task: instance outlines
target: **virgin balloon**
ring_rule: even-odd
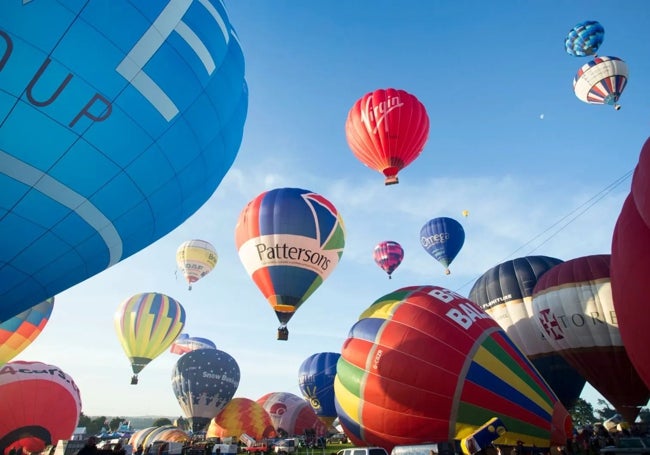
[[[153,292],[137,294],[123,301],[118,308],[114,316],[114,326],[121,345],[131,364],[134,375],[130,378],[133,385],[138,384],[138,375],[146,365],[165,351],[181,333],[185,323],[186,314],[181,304],[173,298],[160,293]]]
[[[345,246],[345,231],[342,218],[334,205],[324,197],[308,190],[293,188],[280,188],[264,192],[248,203],[240,214],[235,230],[235,241],[241,262],[274,311],[280,323],[277,339],[288,340],[287,324],[298,309],[327,278],[339,263]]]
[[[72,378],[57,366],[40,362],[12,361],[0,367],[0,440],[0,454],[6,454],[15,449],[23,453],[41,453],[47,446],[56,445],[58,441],[70,439],[78,423],[81,411],[81,399],[79,390]]]
[[[628,78],[628,68],[626,63],[621,59],[617,57],[597,57],[593,60],[582,66],[574,78],[573,82],[574,92],[577,98],[586,103],[593,104],[605,104],[613,106],[617,110],[621,109],[618,102],[626,86]]]
[[[389,88],[376,90],[365,95],[355,102],[348,114],[345,129],[348,144],[356,158],[368,167],[384,174],[386,185],[398,184],[398,172],[411,163],[421,154],[429,135],[429,117],[423,104],[413,95],[403,90]]]
[[[162,238],[194,214],[213,194],[238,154],[248,107],[248,94],[243,53],[222,1],[160,1],[114,0],[107,2],[6,1],[0,5],[0,135],[2,142],[0,153],[0,232],[8,241],[2,243],[0,269],[0,323],[9,318],[101,272]]]
[[[622,341],[613,301],[610,277],[610,254],[602,254],[576,258],[554,266],[539,279],[534,289],[532,302],[534,319],[553,348],[558,352],[599,392],[610,402],[627,423],[634,423],[640,410],[650,399],[650,392],[631,362]]]
[[[566,408],[570,409],[579,398],[586,381],[561,355],[554,350],[535,322],[532,307],[532,297],[534,287],[541,276],[553,267],[560,264],[562,260],[546,256],[526,256],[501,263],[485,272],[474,284],[469,294],[469,298],[480,306],[497,321],[515,343],[529,358],[560,399]]]
[[[404,251],[401,245],[394,241],[382,241],[375,246],[373,253],[373,259],[378,266],[388,274],[389,279],[392,278],[392,274],[401,263],[404,257]]]
[[[457,221],[451,218],[445,217],[438,217],[430,220],[422,226],[420,233],[420,240],[421,244],[425,250],[445,268],[445,274],[450,274],[449,266],[460,251],[464,243],[465,237],[465,233],[461,224]]]
[[[447,289],[435,286],[413,286],[399,289],[378,299],[362,313],[359,319],[352,327],[342,347],[334,385],[336,409],[342,428],[355,445],[381,446],[389,450],[396,445],[419,444],[434,441],[458,441],[474,435],[492,416],[498,416],[508,431],[496,439],[494,443],[514,445],[518,439],[530,446],[547,447],[557,442],[564,444],[571,428],[569,414],[535,368],[492,318],[473,302]],[[552,432],[553,427],[561,429],[556,433]]]
[[[218,414],[233,397],[239,385],[240,377],[240,369],[235,359],[227,353],[216,349],[200,349],[182,355],[175,364],[172,374],[172,389],[184,414],[187,418],[194,433],[207,430],[212,418]]]
[[[189,240],[181,244],[177,250],[176,255],[177,266],[182,272],[189,286],[190,291],[192,288],[192,284],[196,282],[212,271],[217,263],[218,257],[217,253],[213,245],[206,241],[200,240]]]

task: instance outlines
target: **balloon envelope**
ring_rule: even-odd
[[[147,364],[166,350],[180,334],[184,326],[186,317],[185,310],[179,302],[172,298],[161,293],[151,292],[137,294],[123,301],[118,308],[114,316],[114,325],[120,342],[126,355],[130,360],[133,372],[137,375]]]
[[[345,127],[347,142],[355,156],[365,165],[384,174],[386,185],[398,183],[398,172],[415,160],[421,153],[428,138],[429,130],[429,117],[423,104],[414,96],[403,90],[390,88],[376,90],[365,95],[354,103],[348,114]]]
[[[275,430],[281,434],[281,429],[289,435],[294,435],[305,434],[305,430],[313,430],[317,436],[324,436],[327,431],[325,424],[320,420],[310,405],[302,398],[296,395],[286,392],[271,392],[261,397],[256,401],[263,406],[270,416]]]
[[[54,296],[24,311],[0,324],[0,366],[12,359],[21,352],[34,341],[42,331],[49,320],[53,308],[54,300]]]
[[[227,353],[216,349],[199,349],[182,355],[175,364],[172,374],[172,389],[182,410],[189,421],[193,432],[207,430],[210,420],[220,412],[233,397],[238,387],[240,379],[240,369],[235,359]]]
[[[650,399],[650,392],[630,361],[621,338],[612,296],[610,277],[610,254],[582,256],[551,267],[538,281],[534,289],[532,303],[534,319],[553,348],[558,352],[598,391],[611,403],[627,422],[634,422],[640,410]]]
[[[250,202],[242,211],[235,229],[235,241],[242,264],[271,306],[283,327],[287,324],[296,311],[327,278],[337,265],[343,253],[345,242],[345,232],[342,218],[332,203],[322,196],[307,190],[295,188],[279,188],[262,193]]]
[[[628,66],[621,58],[604,56],[598,57],[582,66],[576,75],[573,82],[574,92],[578,99],[589,104],[604,104],[613,105],[617,111],[620,107],[618,101],[627,83],[628,75]]]
[[[590,20],[586,20],[575,25],[568,33],[565,39],[565,49],[568,54],[580,57],[594,55],[598,50],[604,39],[604,27],[598,21]]]
[[[463,227],[459,222],[451,218],[445,217],[439,217],[430,220],[422,226],[420,233],[420,242],[424,249],[445,268],[445,273],[449,274],[449,266],[461,249],[464,243],[465,237],[465,233]]]
[[[648,138],[643,145],[639,157],[638,162],[634,170],[631,186],[631,194],[638,213],[646,225],[650,226],[650,138]]]
[[[276,436],[270,416],[263,406],[255,401],[247,398],[238,397],[231,399],[221,411],[211,421],[205,438],[216,437],[220,438],[233,437],[236,441],[244,433],[259,441],[260,440]]]
[[[170,348],[171,353],[180,355],[199,349],[216,349],[216,345],[210,340],[200,337],[191,337],[185,333],[181,333],[172,344]]]
[[[328,428],[332,425],[334,420],[337,416],[334,400],[334,380],[336,373],[336,366],[341,353],[327,352],[313,354],[303,361],[298,370],[298,385],[303,395],[308,401],[316,414]]]
[[[459,440],[472,434],[493,416],[498,415],[508,429],[507,433],[495,442],[514,445],[518,439],[538,447],[548,447],[551,441],[551,426],[554,418],[568,419],[567,412],[537,371],[494,320],[473,302],[444,288],[433,286],[400,288],[380,298],[362,313],[358,321],[353,325],[343,346],[335,381],[335,402],[342,427],[356,445],[379,445],[389,450],[396,445],[418,444],[427,442]]]
[[[521,350],[525,353],[552,388],[567,409],[571,408],[579,397],[586,381],[561,355],[554,350],[535,322],[532,307],[532,295],[534,287],[541,276],[553,267],[562,262],[562,260],[546,256],[527,256],[503,262],[485,272],[474,284],[469,294],[469,299],[477,303],[498,323]]]
[[[78,422],[81,410],[81,399],[79,390],[71,377],[56,366],[39,362],[14,361],[6,364],[0,368],[0,454],[7,453],[10,447],[22,447],[26,452],[37,453],[43,451],[47,445],[56,445],[57,441],[71,439]]]
[[[176,255],[177,266],[182,272],[191,289],[191,285],[209,273],[213,270],[218,260],[218,255],[213,245],[206,241],[200,240],[189,240],[181,244],[177,250]]]
[[[390,278],[392,274],[401,263],[404,256],[404,251],[401,245],[394,241],[382,241],[375,246],[373,253],[373,258],[376,264],[386,272]]]

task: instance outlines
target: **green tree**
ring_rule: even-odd
[[[599,421],[604,421],[612,417],[618,413],[608,405],[606,401],[602,399],[597,399],[597,405],[601,407],[595,410],[595,411]]]
[[[153,422],[153,426],[160,427],[158,426],[168,425],[172,425],[172,424],[171,420],[167,418],[162,417],[157,419]]]
[[[587,425],[592,425],[596,422],[596,418],[594,415],[594,410],[592,405],[588,402],[579,397],[574,406],[570,409],[570,414],[572,418],[574,427],[576,428],[583,427]]]
[[[115,417],[110,420],[109,425],[109,431],[114,432],[118,430],[121,424],[124,420],[122,417]]]

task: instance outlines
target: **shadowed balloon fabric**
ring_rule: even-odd
[[[248,102],[242,51],[222,3],[217,0],[176,2],[115,0],[108,2],[6,1],[0,5],[0,235],[5,239],[0,248],[0,322],[100,272],[148,246],[180,225],[210,198],[235,159],[241,142]]]
[[[324,423],[320,420],[308,402],[301,397],[291,393],[285,392],[271,392],[261,397],[256,401],[263,406],[270,416],[274,427],[275,431],[283,430],[289,435],[294,435],[305,434],[305,430],[313,430],[317,436],[324,436],[327,432],[327,428]]]

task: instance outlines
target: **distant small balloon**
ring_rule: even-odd
[[[468,217],[469,215],[469,210],[464,210],[463,209],[462,214],[464,217]]]

